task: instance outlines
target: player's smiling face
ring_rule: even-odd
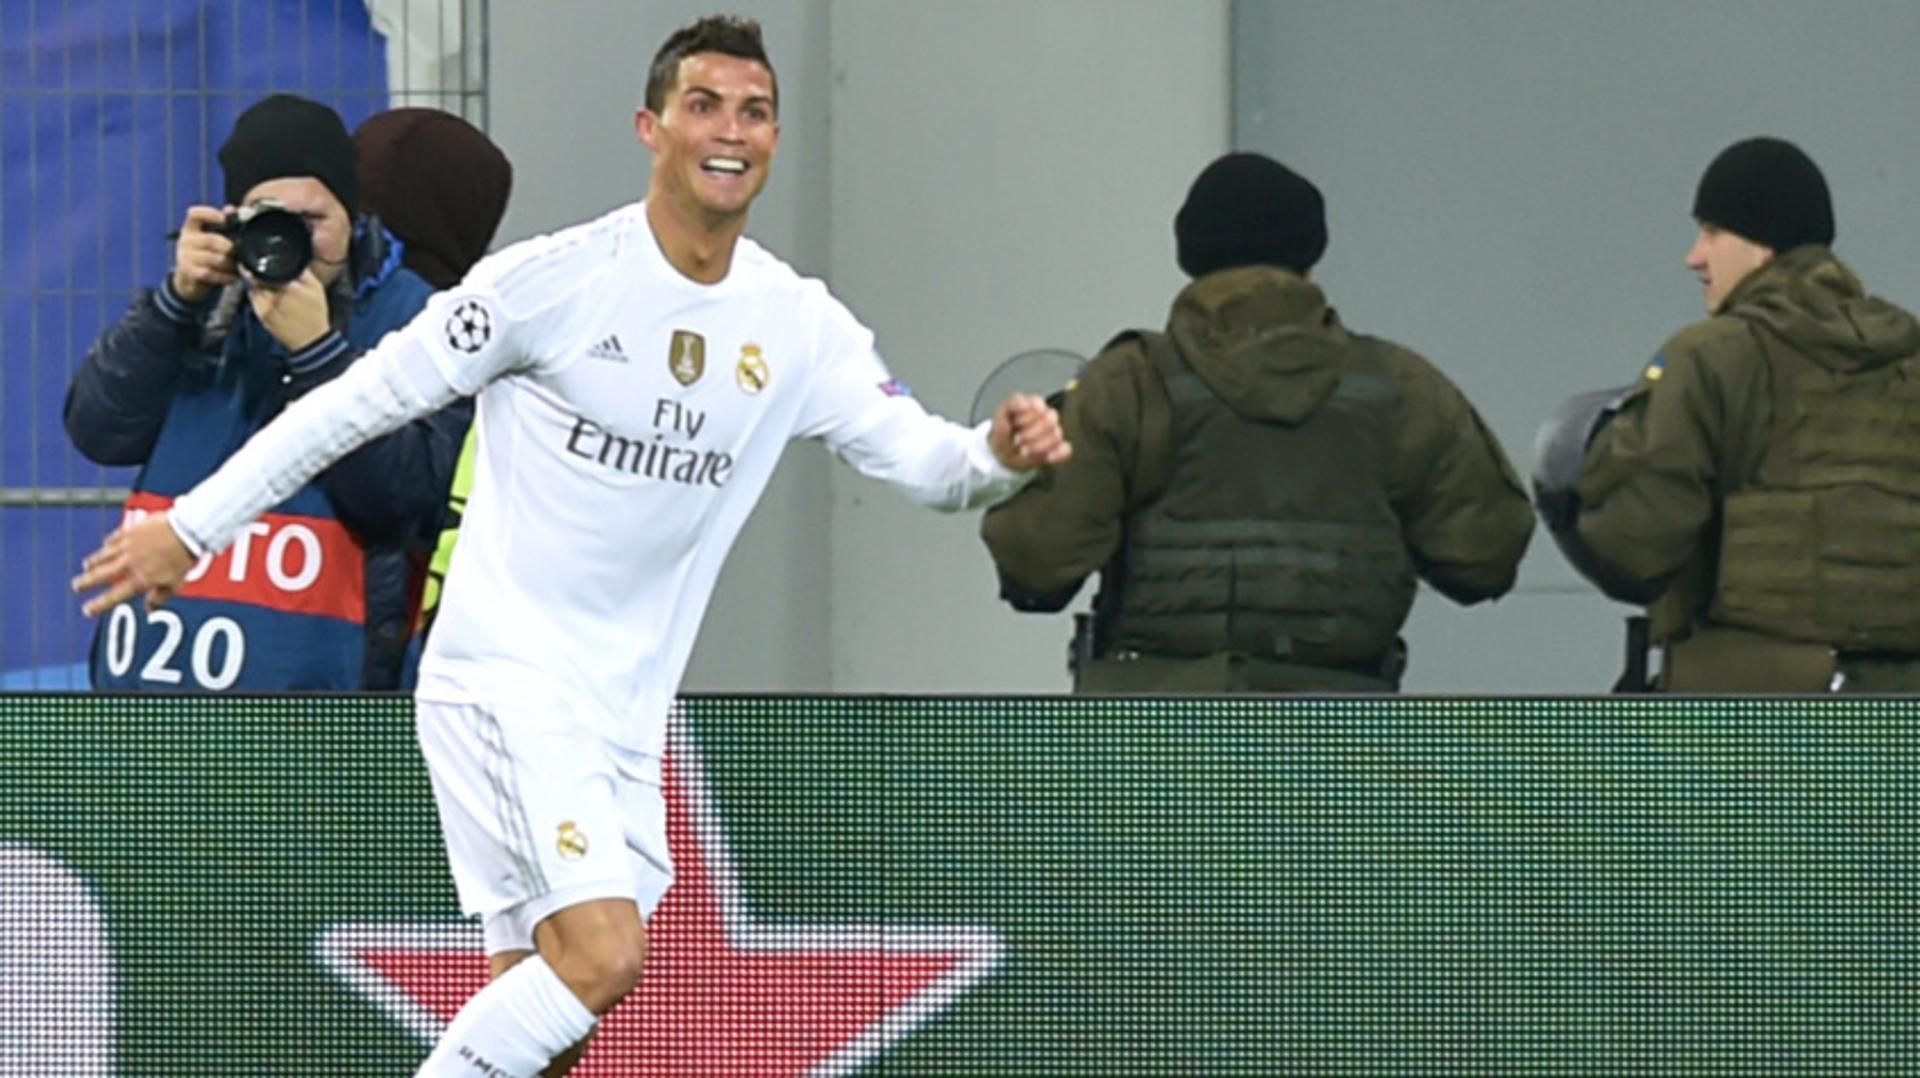
[[[771,72],[756,61],[711,52],[691,54],[680,62],[677,84],[672,88],[659,115],[644,109],[637,120],[638,134],[654,155],[649,199],[665,197],[686,211],[697,211],[711,223],[724,223],[743,216],[765,183],[780,133]]]

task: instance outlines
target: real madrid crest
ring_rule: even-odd
[[[556,851],[561,858],[569,861],[577,860],[585,855],[589,845],[587,837],[575,822],[570,820],[562,822],[559,826],[556,841]]]
[[[736,366],[736,381],[740,388],[749,395],[756,395],[766,388],[770,380],[770,371],[757,344],[748,343],[742,346],[741,356]]]
[[[691,331],[677,330],[673,333],[667,359],[669,370],[677,381],[684,386],[689,386],[700,379],[705,370],[705,342],[702,336]]]

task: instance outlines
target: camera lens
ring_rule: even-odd
[[[262,207],[240,224],[235,241],[235,259],[256,280],[266,285],[279,286],[298,278],[310,262],[313,254],[311,233],[307,222],[299,214],[278,207]]]

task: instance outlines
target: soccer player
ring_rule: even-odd
[[[791,438],[819,438],[844,460],[930,506],[951,510],[991,503],[1016,491],[1034,469],[1068,459],[1057,415],[1041,399],[1015,394],[977,429],[929,416],[887,373],[868,331],[827,291],[742,235],[750,204],[764,185],[779,136],[777,83],[755,22],[713,16],[674,33],[655,56],[635,131],[655,158],[645,201],[492,255],[336,381],[306,396],[168,512],[119,528],[73,581],[91,615],[138,594],[163,603],[199,558],[224,546],[256,515],[357,444],[463,395],[478,394],[479,449],[474,489],[416,691],[418,728],[463,909],[480,915],[494,979],[460,1010],[420,1074],[533,1076],[574,1047],[638,983],[646,948],[645,921],[671,880],[660,780],[665,718],[724,557]]]

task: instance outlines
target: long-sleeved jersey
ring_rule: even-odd
[[[739,241],[727,277],[712,286],[691,282],[666,261],[639,202],[582,225],[515,245],[479,263],[458,289],[438,295],[408,328],[390,337],[341,378],[304,398],[206,483],[176,502],[171,521],[190,548],[218,547],[286,488],[367,437],[460,395],[478,393],[479,450],[474,486],[417,692],[424,699],[570,711],[611,741],[659,757],[666,714],[724,559],[790,439],[818,438],[846,462],[933,507],[958,510],[1005,497],[1026,479],[995,461],[982,427],[969,429],[929,415],[890,377],[866,328],[817,281],[805,278],[750,240]]]

